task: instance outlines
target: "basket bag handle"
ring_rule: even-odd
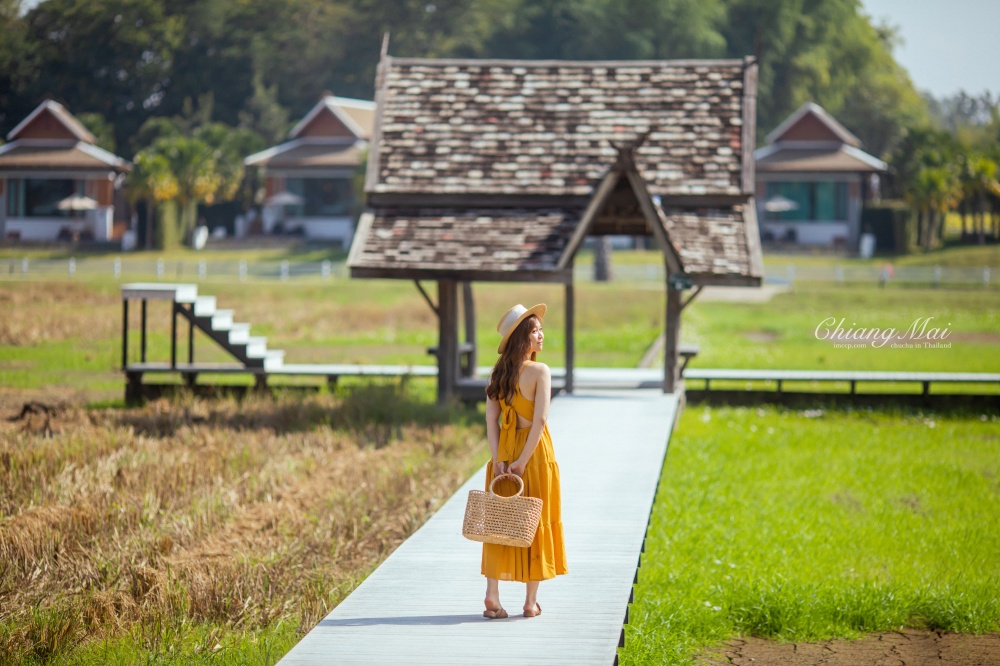
[[[522,478],[512,473],[505,473],[495,477],[491,483],[489,489],[491,494],[503,499],[510,499],[518,497],[522,495],[524,488],[524,483]],[[508,496],[501,496],[496,494],[494,490],[494,485],[498,482],[496,481],[507,477],[512,478],[517,480],[519,486],[517,491],[514,495]]]

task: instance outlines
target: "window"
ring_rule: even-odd
[[[8,216],[15,217],[71,218],[77,215],[74,211],[60,210],[57,203],[75,194],[83,195],[83,182],[70,179],[47,179],[26,178],[9,180],[10,192],[8,199]]]
[[[286,182],[288,192],[301,196],[303,200],[303,204],[288,207],[289,212],[294,216],[317,217],[342,216],[348,216],[352,214],[354,197],[350,179],[344,178],[288,178]]]
[[[811,222],[847,221],[848,183],[841,181],[779,181],[767,183],[767,196],[765,205],[780,197],[788,202],[778,200],[787,210],[766,210],[766,219],[776,221],[807,221]]]

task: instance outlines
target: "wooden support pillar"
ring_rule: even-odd
[[[574,285],[571,280],[565,287],[565,384],[564,389],[566,393],[572,394],[574,390],[575,344],[574,332],[575,328],[575,292]]]
[[[141,362],[146,364],[147,356],[147,299],[143,298],[141,302],[141,340],[140,344],[141,348]]]
[[[464,327],[465,331],[465,343],[471,347],[471,351],[464,355],[461,367],[461,377],[466,378],[471,378],[475,375],[477,359],[476,336],[475,307],[471,282],[462,282]]]
[[[458,303],[457,282],[453,280],[438,280],[438,287],[439,341],[438,346],[438,403],[442,404],[448,401],[451,396],[455,394],[458,375]]]
[[[668,281],[667,289],[665,333],[665,346],[664,350],[665,364],[665,371],[663,389],[665,393],[673,393],[678,389],[680,378],[678,357],[679,357],[681,304],[681,292],[671,286]]]
[[[128,364],[128,299],[123,297],[123,309],[122,332],[122,362],[121,366],[124,371]]]
[[[176,369],[177,365],[177,322],[178,310],[180,306],[175,300],[171,307],[171,354],[170,369]]]

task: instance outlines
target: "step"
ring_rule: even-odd
[[[263,366],[265,370],[273,371],[280,369],[283,365],[283,360],[285,353],[283,350],[268,350],[263,361]]]
[[[264,358],[268,352],[266,343],[268,338],[264,337],[249,337],[248,342],[247,340],[245,355],[249,358]]]
[[[128,283],[121,286],[122,295],[123,299],[172,300],[178,303],[192,303],[197,297],[197,285],[193,284],[159,283]]]
[[[193,309],[193,315],[199,317],[207,317],[212,316],[215,312],[217,299],[213,296],[199,296],[194,300]]]
[[[216,331],[227,331],[232,327],[234,310],[216,310],[214,314],[211,315],[211,328]]]
[[[251,325],[249,323],[235,322],[230,325],[228,331],[229,335],[228,338],[230,344],[245,344],[249,342]]]
[[[283,368],[283,360],[285,353],[283,350],[267,350],[264,354],[258,357],[247,357],[245,365],[249,368],[262,368],[269,371],[277,370]]]

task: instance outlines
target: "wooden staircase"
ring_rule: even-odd
[[[122,285],[123,316],[122,339],[122,369],[127,374],[126,400],[135,399],[141,394],[142,374],[149,372],[180,372],[188,385],[193,385],[199,373],[243,371],[258,376],[258,384],[266,384],[266,373],[281,370],[284,365],[284,351],[269,349],[265,337],[251,335],[251,324],[235,321],[233,311],[217,308],[217,297],[198,294],[197,284],[133,283]],[[170,363],[150,361],[147,357],[147,305],[150,300],[171,302]],[[200,330],[234,358],[235,363],[223,364],[194,363],[194,330]],[[141,301],[139,363],[129,361],[129,303],[136,300]],[[186,363],[178,361],[178,319],[188,321]]]

